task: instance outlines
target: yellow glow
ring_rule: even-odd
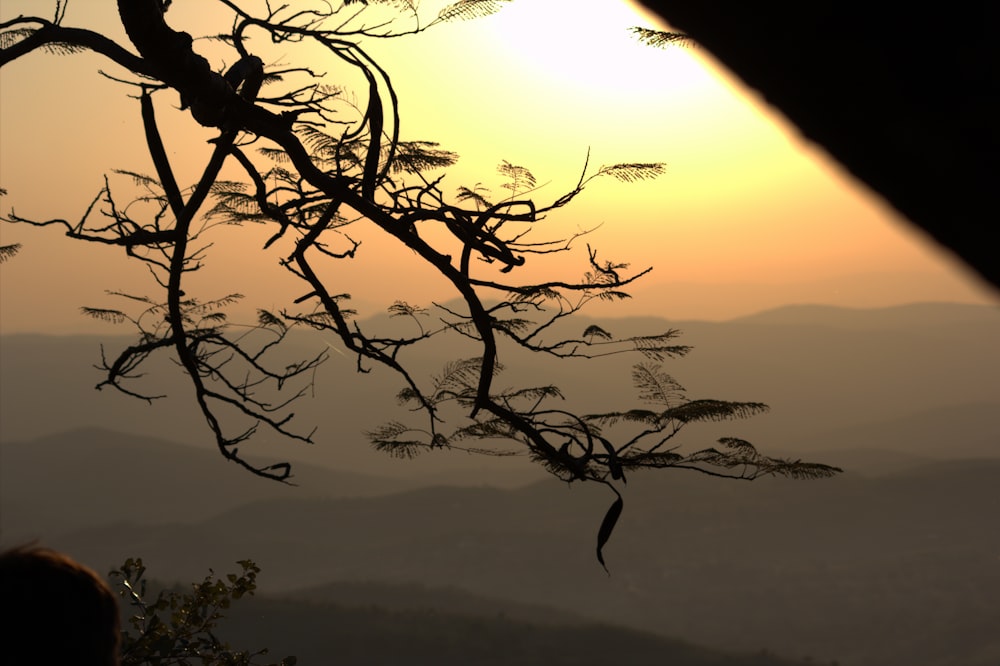
[[[589,149],[592,171],[604,163],[664,161],[667,175],[649,183],[594,182],[571,207],[553,214],[538,231],[552,238],[601,225],[588,239],[608,258],[656,270],[633,291],[637,299],[608,313],[655,312],[673,317],[723,318],[789,302],[877,305],[917,300],[996,300],[953,261],[912,232],[898,217],[809,145],[754,93],[738,87],[700,47],[657,49],[640,44],[627,28],[650,23],[628,3],[619,1],[515,0],[493,17],[438,26],[422,35],[365,43],[366,50],[388,71],[399,95],[403,138],[437,141],[463,156],[444,182],[448,188],[480,182],[497,187],[496,165],[504,159],[530,168],[545,186],[536,193],[541,203],[553,200],[575,184]],[[95,74],[109,63],[92,53],[61,57],[36,54],[3,68],[0,80],[0,185],[11,192],[0,205],[31,217],[77,217],[102,184],[102,174],[118,168],[149,172],[136,103],[128,90]],[[78,305],[100,305],[102,289],[127,287],[120,276],[146,284],[143,270],[126,269],[121,253],[65,240],[59,231],[0,226],[0,243],[23,242],[26,250],[2,268],[3,331],[78,328]],[[422,304],[450,296],[439,279],[412,264],[412,255],[360,226],[355,233],[365,239],[361,260],[336,270],[345,280],[335,288],[383,306],[400,297]],[[265,308],[285,304],[293,287],[270,254],[249,274],[245,262],[261,247],[261,233],[226,229],[213,238],[211,293],[244,292]],[[168,91],[160,100],[161,127],[180,178],[190,183],[199,174],[212,132],[198,129],[188,116],[171,112],[177,97]],[[123,40],[112,2],[71,3],[67,24],[93,28]],[[582,242],[576,253],[531,262],[508,277],[525,281],[536,275],[574,277],[583,271],[586,257]],[[227,27],[207,25],[202,2],[176,2],[167,17],[177,28],[206,35]],[[39,11],[40,0],[5,0],[0,6],[0,18]],[[308,64],[337,78],[341,71],[327,55],[318,55]],[[54,278],[50,267],[79,265],[72,285]],[[738,285],[710,290],[712,298],[697,298],[705,285]],[[291,50],[268,56],[286,62],[297,55]],[[755,298],[746,296],[751,285],[760,285]],[[207,54],[209,42],[195,42]],[[43,293],[48,307],[36,307]]]
[[[600,95],[610,99],[622,94],[630,96],[644,91],[654,95],[661,95],[659,81],[650,78],[652,73],[644,64],[649,62],[649,47],[639,42],[628,29],[649,21],[629,4],[618,2],[590,3],[584,12],[578,5],[572,8],[563,2],[537,1],[516,3],[490,20],[490,30],[497,50],[495,55],[523,81],[539,83],[554,90],[594,93],[594,82],[601,82]],[[704,75],[693,59],[685,57],[682,49],[674,49],[671,68],[675,70],[672,74],[690,77],[696,80]],[[683,67],[686,60],[686,72],[677,72],[676,67]]]

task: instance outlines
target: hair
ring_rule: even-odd
[[[5,663],[44,666],[119,666],[120,624],[118,605],[114,594],[105,581],[93,571],[61,553],[34,545],[16,547],[0,554],[0,633]]]

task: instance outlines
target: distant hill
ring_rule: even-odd
[[[544,482],[519,489],[437,487],[366,498],[274,498],[249,503],[193,524],[106,525],[46,539],[103,571],[131,555],[141,554],[156,575],[175,580],[197,580],[211,567],[224,572],[235,560],[250,557],[262,565],[262,591],[320,603],[359,602],[365,588],[346,594],[344,584],[369,581],[391,586],[372,593],[372,604],[404,613],[429,606],[440,612],[481,612],[460,594],[439,593],[442,588],[513,604],[547,607],[593,620],[684,638],[705,645],[746,652],[766,647],[776,653],[856,666],[944,666],[956,663],[991,664],[983,655],[1000,655],[1000,607],[999,532],[993,526],[1000,511],[1000,460],[938,461],[874,479],[854,474],[815,483],[766,478],[753,483],[728,482],[683,472],[633,475],[626,491],[626,511],[606,551],[612,575],[607,577],[593,559],[596,527],[612,497],[601,488]],[[414,603],[387,601],[395,585],[399,597],[419,596]],[[413,593],[414,585],[439,592]],[[333,586],[301,592],[325,582]]]
[[[284,497],[364,497],[398,492],[415,486],[412,482],[341,472],[305,464],[295,466],[294,486],[254,477],[235,465],[228,464],[213,450],[181,445],[161,439],[128,435],[101,428],[84,428],[27,442],[0,442],[0,534],[7,543],[113,523],[152,524],[167,522],[197,522],[256,500]]]
[[[665,365],[693,396],[768,402],[773,411],[750,421],[693,427],[677,441],[689,447],[708,445],[721,435],[742,436],[767,451],[845,465],[847,474],[821,483],[766,479],[747,484],[674,471],[633,475],[624,489],[626,510],[606,551],[611,577],[594,563],[595,531],[612,498],[605,488],[534,481],[539,471],[527,461],[442,453],[400,462],[372,452],[363,442],[363,431],[401,413],[394,411],[397,383],[384,374],[356,375],[352,360],[336,355],[318,376],[315,399],[302,403],[295,421],[319,427],[316,446],[266,442],[250,454],[298,461],[295,489],[249,477],[214,453],[177,369],[164,362],[150,390],[170,396],[148,405],[107,390],[95,392],[98,338],[13,336],[0,338],[0,536],[5,545],[35,535],[103,570],[137,554],[162,576],[189,582],[248,556],[263,566],[262,585],[270,595],[323,584],[363,581],[456,590],[506,603],[552,608],[588,619],[743,652],[770,651],[852,666],[992,666],[1000,661],[1000,572],[997,568],[1000,462],[996,449],[1000,364],[1000,317],[995,308],[931,305],[875,311],[795,308],[728,323],[674,322],[651,318],[600,321],[619,336],[649,333],[678,324],[695,350]],[[580,410],[633,406],[627,361],[617,358],[549,363],[505,350],[503,384],[556,382]],[[415,360],[432,373],[459,351],[445,340]],[[292,345],[306,354],[321,340],[301,335]],[[442,613],[459,600],[439,597]],[[108,352],[126,339],[106,340]]]
[[[334,664],[353,665],[396,664],[439,666],[493,665],[548,666],[561,664],[577,666],[606,666],[613,663],[634,666],[791,666],[794,662],[767,653],[745,654],[725,653],[644,632],[583,621],[563,624],[527,622],[507,614],[508,604],[498,604],[488,613],[458,613],[425,608],[398,610],[371,604],[349,608],[328,602],[303,602],[290,598],[265,598],[243,600],[228,611],[229,619],[220,635],[235,645],[254,647],[269,646],[272,658],[295,654],[301,664]]]
[[[995,325],[1000,315],[1000,307],[957,303],[914,303],[882,308],[853,308],[822,305],[793,305],[776,308],[731,320],[732,323],[776,326],[822,326],[856,330],[897,329],[911,327],[938,327]]]
[[[947,406],[920,411],[906,417],[846,426],[818,433],[810,439],[810,445],[817,448],[816,458],[848,470],[871,474],[916,466],[934,459],[999,458],[1000,451],[1000,401]]]
[[[370,580],[366,581],[337,581],[284,592],[272,598],[320,604],[329,604],[347,608],[377,608],[389,611],[423,611],[446,612],[450,614],[488,618],[500,617],[532,624],[565,626],[584,624],[588,622],[585,618],[572,612],[538,604],[527,604],[476,595],[457,587],[432,587],[415,582],[390,583]]]
[[[682,328],[681,342],[695,347],[687,357],[666,362],[665,367],[689,392],[689,396],[767,402],[772,412],[745,422],[690,427],[680,439],[699,448],[724,435],[736,435],[757,443],[762,450],[790,451],[804,457],[815,452],[859,447],[851,438],[831,439],[832,433],[894,422],[898,424],[936,412],[943,420],[930,428],[938,432],[954,426],[945,410],[997,403],[1000,386],[1000,310],[994,307],[941,303],[868,310],[805,306],[788,307],[725,323],[677,322],[651,317],[597,320],[581,316],[564,329],[576,335],[593,322],[623,336],[653,333],[672,327]],[[129,339],[16,335],[0,337],[0,441],[25,440],[82,427],[99,427],[210,446],[202,417],[185,398],[189,390],[171,363],[156,365],[149,391],[169,396],[149,405],[107,389],[93,391],[101,375],[91,367],[100,357],[101,343],[110,354]],[[273,449],[266,440],[253,450],[264,460],[296,459],[315,465],[382,476],[426,478],[435,474],[442,483],[483,478],[489,483],[512,486],[532,478],[532,466],[522,459],[488,459],[458,454],[427,455],[410,461],[391,460],[369,448],[362,433],[392,418],[407,419],[407,412],[396,407],[399,381],[384,372],[357,375],[352,359],[335,354],[318,374],[314,398],[299,403],[293,423],[306,432],[318,425],[315,447],[291,443]],[[567,405],[586,411],[633,407],[639,404],[628,373],[632,360],[620,356],[587,361],[534,358],[504,349],[503,385],[555,383],[567,394]],[[981,419],[950,438],[947,455],[988,455],[996,426],[980,432]],[[433,373],[462,351],[452,339],[429,344],[414,360],[419,370]],[[913,451],[908,437],[878,439],[878,449],[925,456],[928,447]],[[305,356],[327,347],[324,340],[304,334],[293,339],[291,348]],[[385,318],[362,322],[373,327]]]

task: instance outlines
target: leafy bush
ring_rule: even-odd
[[[233,601],[254,593],[259,567],[251,560],[240,560],[241,573],[228,573],[224,579],[215,579],[212,571],[200,582],[192,584],[190,592],[178,587],[160,590],[153,601],[148,601],[146,569],[141,558],[128,558],[120,568],[111,571],[109,575],[123,600],[127,599],[134,613],[123,622],[122,639],[122,666],[214,665],[225,666],[294,666],[298,661],[292,655],[275,662],[258,661],[269,652],[266,648],[255,651],[235,649],[215,635],[217,628]]]

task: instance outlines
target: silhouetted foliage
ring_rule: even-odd
[[[139,329],[135,343],[103,361],[104,385],[149,401],[159,397],[144,392],[139,381],[147,358],[171,353],[190,379],[198,405],[222,455],[258,475],[286,482],[292,474],[288,462],[256,467],[240,455],[240,445],[260,431],[309,443],[315,434],[293,425],[291,405],[306,394],[326,351],[292,363],[278,361],[276,350],[294,327],[304,327],[331,334],[356,361],[359,373],[379,366],[395,372],[403,385],[398,397],[410,412],[368,433],[374,447],[404,458],[432,449],[458,449],[500,455],[523,451],[563,481],[590,480],[611,486],[617,497],[599,529],[598,559],[623,507],[617,485],[634,469],[673,467],[748,480],[768,473],[817,478],[835,473],[835,468],[766,457],[742,440],[722,439],[720,447],[681,452],[672,440],[687,423],[744,418],[765,410],[764,404],[688,399],[682,387],[663,371],[661,362],[687,354],[689,346],[676,344],[677,330],[619,339],[602,327],[590,326],[578,337],[557,335],[565,320],[595,299],[612,301],[629,298],[624,289],[647,272],[602,257],[588,245],[582,278],[539,282],[517,281],[518,267],[573,250],[577,238],[541,237],[545,215],[570,203],[599,177],[632,182],[661,176],[663,164],[626,162],[592,169],[586,162],[574,188],[547,202],[529,198],[539,182],[529,168],[503,161],[497,170],[504,181],[499,196],[480,185],[448,195],[437,172],[455,163],[457,155],[429,141],[402,140],[396,93],[389,76],[362,47],[363,41],[419,32],[444,21],[477,17],[501,8],[493,0],[460,0],[424,23],[412,2],[306,3],[276,5],[257,15],[231,0],[217,0],[232,14],[231,32],[212,36],[221,61],[236,62],[223,73],[194,49],[192,36],[170,28],[159,0],[117,0],[121,21],[138,56],[97,33],[63,26],[65,4],[57,3],[55,18],[21,17],[0,25],[0,67],[35,50],[97,51],[126,71],[115,79],[137,96],[154,174],[118,171],[135,188],[137,205],[122,206],[109,178],[78,222],[31,220],[8,212],[6,221],[64,227],[69,237],[120,247],[153,274],[158,296],[117,292],[132,308],[84,308],[86,315]],[[353,260],[362,249],[350,230],[371,224],[449,281],[461,306],[435,304],[433,319],[423,307],[395,300],[387,312],[414,325],[411,333],[363,330],[347,306],[351,296],[329,278],[328,265]],[[282,266],[304,285],[279,312],[260,310],[252,332],[230,325],[225,309],[243,297],[239,293],[203,298],[189,293],[186,278],[208,261],[203,233],[214,224],[266,224],[274,231],[265,245],[283,248]],[[586,415],[556,404],[563,396],[555,385],[498,388],[501,352],[509,348],[558,357],[592,357],[634,352],[645,358],[632,374],[646,408]],[[176,102],[179,93],[180,109],[204,126],[219,129],[203,174],[192,186],[177,183],[158,129],[154,99],[161,109]],[[307,42],[358,72],[366,83],[359,92],[332,85],[307,62],[265,66],[262,57]],[[428,381],[410,369],[423,341],[445,335],[476,345],[474,355],[454,360]],[[219,178],[224,162],[236,164],[245,177],[237,182]]]
[[[656,30],[640,27],[633,27],[631,30],[638,40],[643,43],[658,48],[665,48],[669,46],[689,46],[694,43],[688,35],[678,32]]]
[[[6,261],[14,256],[18,253],[22,246],[16,243],[14,244],[0,246],[0,263]]]
[[[267,655],[268,649],[252,651],[234,649],[216,635],[220,621],[233,602],[245,596],[254,594],[259,567],[250,560],[240,560],[241,573],[228,573],[224,579],[214,579],[212,573],[186,591],[182,589],[161,589],[151,601],[147,590],[146,569],[141,559],[128,558],[121,567],[110,572],[109,576],[125,604],[124,610],[128,616],[122,631],[122,666],[159,666],[197,664],[205,666],[265,666],[257,658]],[[290,656],[266,666],[295,666],[297,659]]]

